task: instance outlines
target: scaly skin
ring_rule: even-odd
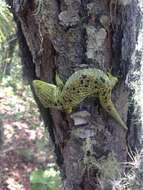
[[[56,79],[57,85],[58,86],[51,84],[38,80],[34,80],[33,83],[34,88],[36,94],[45,108],[52,107],[50,108],[55,108],[61,110],[65,109],[68,113],[72,113],[72,108],[79,104],[81,102],[87,97],[92,97],[90,96],[99,97],[100,103],[105,110],[125,129],[127,130],[128,129],[118,113],[114,105],[111,100],[111,92],[113,87],[114,87],[118,80],[116,77],[114,77],[109,73],[106,74],[102,71],[98,69],[93,68],[89,68],[87,69],[83,69],[78,71],[71,75],[64,85],[64,84],[60,79],[58,75],[56,75]]]

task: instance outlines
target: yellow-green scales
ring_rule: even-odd
[[[36,94],[45,108],[52,107],[50,108],[55,108],[61,110],[65,110],[69,113],[71,112],[73,107],[74,107],[84,100],[85,98],[93,96],[99,98],[100,103],[105,110],[117,121],[119,122],[121,126],[127,130],[127,127],[121,118],[111,100],[111,92],[113,87],[114,87],[118,80],[117,78],[113,76],[109,73],[106,74],[102,71],[98,69],[93,68],[89,68],[87,69],[83,69],[76,72],[71,75],[66,82],[64,86],[63,82],[60,79],[58,75],[56,75],[56,79],[57,85],[58,86],[51,84],[38,80],[34,80],[33,83],[34,88]]]

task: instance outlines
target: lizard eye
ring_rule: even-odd
[[[82,75],[82,77],[84,80],[87,76],[86,75]]]
[[[105,82],[105,78],[104,80],[101,76],[100,79],[104,84]]]

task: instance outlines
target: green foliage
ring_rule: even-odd
[[[30,190],[48,190],[46,185],[44,184],[33,184]]]
[[[60,176],[60,172],[58,171],[56,171],[52,168],[46,170],[45,171],[41,170],[33,171],[30,176],[30,181],[32,185],[31,189],[29,190],[58,190],[62,188]]]
[[[16,150],[17,155],[23,157],[25,161],[32,161],[33,160],[35,156],[33,152],[32,151],[28,149],[23,149],[25,150]]]
[[[6,87],[7,87],[11,86],[13,89],[15,93],[17,89],[17,85],[14,80],[12,76],[5,76],[3,79],[2,84]]]
[[[15,23],[13,20],[12,14],[10,12],[7,5],[3,2],[5,1],[0,1],[0,82],[6,75],[10,76],[14,74],[15,76],[15,67],[19,68],[17,66],[20,61],[20,59],[18,55],[18,48],[16,34],[15,36],[16,31],[15,27]]]
[[[18,54],[18,46],[15,41],[15,44],[13,48],[11,48],[11,44],[6,44],[8,45],[3,44],[0,48],[0,79],[2,82],[2,79],[6,78],[6,80],[8,80],[8,82],[15,83],[15,84],[18,83],[18,82],[21,77],[21,69],[22,67],[20,63],[20,58]],[[11,76],[11,78],[7,78],[8,77],[6,76]]]
[[[16,120],[19,120],[23,118],[23,114],[21,112],[17,112],[19,113],[16,113]]]
[[[14,24],[12,15],[8,9],[8,6],[3,2],[5,1],[0,1],[0,43],[4,42],[7,38],[9,36],[14,33],[15,33],[15,24]]]

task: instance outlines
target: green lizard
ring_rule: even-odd
[[[113,87],[114,87],[118,80],[117,78],[113,76],[109,73],[106,74],[102,71],[98,69],[93,68],[89,68],[87,69],[83,69],[76,72],[72,74],[66,82],[64,86],[64,84],[61,80],[57,74],[56,75],[56,80],[57,86],[53,84],[48,83],[38,80],[34,80],[33,83],[34,88],[36,94],[45,108],[52,107],[50,108],[55,108],[61,110],[65,109],[68,113],[72,113],[72,108],[79,104],[81,102],[87,97],[92,97],[90,96],[98,97],[101,105],[123,128],[127,130],[128,129],[118,113],[114,105],[111,100],[111,92]]]

